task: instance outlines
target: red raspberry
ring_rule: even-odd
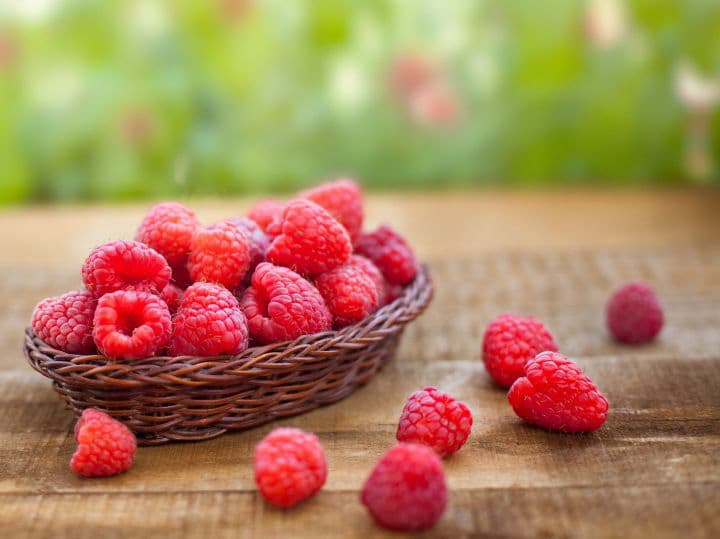
[[[249,244],[244,234],[237,226],[230,222],[224,221],[199,230],[195,235],[191,243],[191,251],[188,266],[191,278],[195,281],[213,282],[222,285],[231,290],[239,285],[247,272],[250,262]]]
[[[358,238],[355,245],[356,252],[367,257],[380,269],[388,283],[392,285],[405,285],[413,281],[417,273],[418,265],[412,250],[405,240],[396,232],[387,225],[382,225],[375,231],[371,233],[362,233]]]
[[[316,280],[316,285],[326,304],[334,318],[335,326],[342,327],[360,321],[376,310],[379,302],[377,285],[369,275],[361,268],[357,266],[346,264],[322,274]]]
[[[142,243],[134,241],[117,240],[103,244],[92,250],[82,267],[82,277],[85,287],[96,297],[118,290],[133,290],[144,291],[157,294],[168,284],[171,276],[171,270],[163,256],[153,249]]]
[[[618,341],[630,344],[637,344],[651,341],[660,331],[664,322],[663,311],[658,299],[653,290],[644,283],[637,282],[627,284],[615,291],[608,302],[606,309],[606,323],[609,330]]]
[[[95,346],[92,336],[92,329],[93,317],[97,302],[91,293],[86,291],[73,291],[57,297],[47,298],[43,300],[36,306],[32,316],[31,324],[35,334],[47,344],[64,352],[75,354],[92,354],[95,350]]]
[[[254,466],[255,480],[262,495],[270,502],[280,507],[290,507],[316,494],[324,485],[327,475],[327,468],[324,450],[316,435],[294,428],[277,428],[272,431],[254,448]]]
[[[380,307],[386,303],[387,295],[387,284],[379,269],[366,257],[359,255],[352,255],[347,264],[361,268],[373,281],[377,290],[379,299],[378,304]]]
[[[190,242],[195,232],[200,226],[200,222],[193,211],[177,202],[163,202],[153,206],[144,217],[134,239],[149,246],[165,257],[169,265],[174,267],[185,264],[190,250]]]
[[[377,464],[366,481],[361,494],[361,500],[378,524],[388,529],[400,531],[413,531],[430,528],[439,520],[445,510],[447,499],[447,491],[442,463],[439,457],[427,446],[411,443],[400,443],[388,451]]]
[[[303,335],[330,330],[332,326],[332,316],[319,292],[312,284],[290,269],[264,262],[257,266],[252,278],[252,285],[244,292],[240,305],[247,319],[251,337],[259,343],[266,344],[293,339]]]
[[[358,184],[353,179],[342,178],[331,182],[327,182],[312,189],[301,192],[298,196],[311,200],[325,209],[344,226],[353,240],[361,233],[364,216],[362,192]]]
[[[123,472],[131,466],[136,450],[136,440],[134,435],[125,425],[114,419],[104,412],[93,408],[84,410],[80,418],[75,425],[75,439],[78,446],[70,461],[70,467],[76,473],[85,477],[107,477]]]
[[[171,313],[175,313],[179,306],[183,296],[183,290],[174,284],[170,283],[162,290],[160,296],[163,301],[167,304],[169,309]]]
[[[509,390],[508,399],[516,414],[528,422],[548,429],[564,432],[590,432],[599,429],[607,419],[609,405],[607,400],[594,384],[573,361],[557,352],[545,351],[525,364],[525,376],[517,379]]]
[[[262,199],[255,203],[247,213],[247,217],[258,224],[263,231],[267,231],[267,227],[276,219],[280,218],[283,211],[284,205],[278,201],[273,199]]]
[[[326,211],[315,203],[300,199],[288,203],[283,213],[280,233],[272,242],[267,252],[267,259],[274,264],[288,267],[308,277],[312,277],[328,271],[345,263],[351,255],[352,249],[350,238],[345,228]]]
[[[270,243],[269,238],[257,223],[248,218],[240,217],[229,221],[237,226],[244,234],[248,243],[250,259],[247,275],[248,281],[258,264],[265,260],[265,254]]]
[[[509,388],[516,379],[524,375],[524,366],[527,361],[534,358],[539,353],[545,351],[558,351],[557,346],[552,335],[543,323],[531,317],[516,316],[511,314],[501,314],[492,321],[486,328],[483,341],[482,356],[486,369],[496,383],[503,388]]]
[[[172,326],[172,338],[169,351],[171,355],[193,355],[202,356],[233,355],[244,351],[248,345],[248,331],[246,319],[239,306],[237,299],[226,288],[210,283],[195,283],[186,290]]]
[[[157,296],[146,292],[121,290],[103,295],[99,300],[95,313],[93,335],[96,344],[101,353],[110,358],[136,359],[152,356],[167,344],[170,336],[171,324],[171,315],[165,302]]]
[[[465,443],[470,433],[473,420],[469,408],[462,402],[458,401],[452,396],[433,387],[427,387],[410,395],[403,408],[399,422],[396,437],[399,442],[413,442],[430,446],[440,457],[446,457],[458,451]]]

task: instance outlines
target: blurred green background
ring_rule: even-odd
[[[352,174],[367,186],[383,188],[479,184],[614,183],[717,181],[720,128],[716,104],[720,96],[720,3],[716,0],[548,0],[439,0],[433,3],[408,0],[331,1],[303,0],[116,1],[98,0],[5,0],[0,7],[0,202],[153,198],[177,196],[240,194],[290,190],[338,174]]]

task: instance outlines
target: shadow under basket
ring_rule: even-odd
[[[54,349],[38,338],[30,328],[26,329],[24,353],[33,368],[53,381],[53,386],[76,416],[89,407],[102,409],[131,428],[137,436],[139,445],[156,445],[172,441],[194,441],[214,438],[230,430],[244,430],[281,418],[294,416],[343,399],[366,382],[393,357],[405,326],[421,314],[432,299],[433,287],[428,268],[423,265],[414,282],[405,288],[403,295],[362,321],[337,331],[306,335],[292,341],[251,348],[236,356],[202,357],[187,356],[155,357],[129,361],[112,361],[102,355],[73,355]]]

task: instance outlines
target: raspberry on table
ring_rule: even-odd
[[[248,243],[250,260],[246,277],[248,281],[258,264],[265,260],[265,254],[270,243],[269,238],[257,223],[248,218],[242,217],[233,219],[228,221],[235,225],[244,233]]]
[[[527,361],[536,357],[539,353],[547,350],[556,352],[558,348],[551,333],[543,323],[530,316],[518,316],[506,313],[498,316],[487,326],[484,336],[482,350],[482,359],[489,374],[498,385],[504,388],[509,388],[516,379],[524,375],[524,366]]]
[[[327,468],[324,450],[316,435],[294,428],[277,428],[272,431],[254,448],[254,465],[255,481],[263,497],[273,504],[283,508],[292,506],[316,494],[324,485],[327,475]]]
[[[351,257],[352,245],[347,230],[323,208],[308,200],[298,199],[288,203],[283,213],[280,226],[281,232],[273,240],[267,252],[267,260],[274,264],[287,267],[307,277],[313,277],[344,264]]]
[[[410,395],[405,404],[400,417],[396,436],[398,441],[419,443],[431,447],[440,457],[446,457],[456,452],[462,447],[469,437],[473,421],[471,413],[467,406],[450,395],[433,387],[427,387]]]
[[[34,310],[31,323],[33,330],[37,336],[49,345],[64,352],[75,354],[90,354],[95,352],[95,345],[92,337],[93,319],[97,301],[89,291],[73,291],[57,297],[47,298],[38,303]]]
[[[285,205],[274,199],[261,199],[254,204],[247,213],[247,217],[258,224],[262,230],[266,232],[269,225],[276,219],[281,217]]]
[[[353,241],[361,232],[364,217],[363,198],[360,187],[354,180],[347,178],[341,178],[334,181],[324,183],[314,188],[300,192],[299,197],[311,200],[325,209],[346,228]]]
[[[200,227],[200,223],[196,215],[192,210],[177,202],[168,201],[156,204],[148,212],[143,219],[137,231],[135,239],[149,246],[165,257],[171,267],[183,265],[186,263],[190,249],[190,242],[196,230]]]
[[[333,316],[336,327],[343,327],[362,320],[377,309],[379,303],[378,290],[377,286],[369,274],[360,267],[350,264],[346,264],[322,274],[316,279],[315,283],[327,306]]]
[[[346,265],[356,266],[366,273],[372,280],[375,284],[378,294],[378,306],[384,306],[387,302],[387,284],[380,270],[367,258],[361,255],[352,255]]]
[[[103,295],[98,301],[94,316],[93,337],[100,352],[111,359],[135,359],[153,356],[166,345],[170,337],[171,325],[171,317],[167,304],[159,297],[147,292],[128,290],[120,290]]]
[[[253,340],[261,344],[268,344],[292,339],[308,334],[331,330],[332,326],[332,316],[320,293],[313,285],[298,274],[287,268],[263,262],[256,268],[249,288],[245,290],[240,305],[247,319],[249,331]]]
[[[244,351],[248,345],[248,331],[246,319],[239,306],[237,299],[226,289],[216,284],[199,282],[192,285],[185,291],[179,308],[172,324],[172,336],[169,351],[171,355],[189,355],[202,356],[233,355]]]
[[[663,310],[655,293],[646,283],[634,282],[625,285],[615,291],[608,302],[606,309],[606,323],[609,330],[617,341],[629,344],[638,344],[648,342],[655,338],[662,328],[664,321]]]
[[[78,446],[70,461],[70,467],[76,473],[85,477],[107,477],[126,471],[132,464],[136,450],[136,438],[126,426],[100,410],[91,408],[84,410],[75,427],[75,440]]]
[[[379,525],[392,530],[403,531],[415,531],[429,528],[435,525],[445,511],[447,500],[447,490],[442,462],[435,452],[427,446],[413,443],[400,443],[388,451],[379,461],[366,481],[361,494],[361,500]]]
[[[86,288],[97,298],[105,294],[119,290],[135,290],[158,294],[170,281],[171,269],[163,256],[153,249],[142,243],[135,241],[118,240],[106,243],[93,249],[82,266],[82,279]]]
[[[367,257],[378,267],[387,281],[391,285],[406,285],[413,281],[418,271],[418,264],[411,248],[404,238],[387,225],[382,225],[373,232],[360,234],[355,243],[356,253]]]
[[[166,303],[171,313],[171,314],[176,312],[179,306],[183,296],[183,290],[177,286],[169,282],[161,292],[160,296],[162,300]]]
[[[607,419],[610,404],[590,378],[585,375],[576,363],[559,353],[546,350],[525,364],[525,376],[517,379],[509,390],[508,399],[516,414],[529,423],[551,430],[570,433],[591,432],[600,428]]]
[[[193,281],[213,282],[222,285],[231,290],[236,288],[242,281],[248,269],[250,262],[250,250],[248,240],[243,232],[234,224],[227,221],[223,221],[199,230],[193,237],[188,265],[189,272]]]

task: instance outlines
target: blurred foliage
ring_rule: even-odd
[[[289,190],[341,172],[355,175],[367,186],[390,187],[486,183],[675,182],[688,180],[685,159],[687,113],[674,94],[673,77],[678,61],[689,60],[706,73],[720,73],[720,4],[715,0],[633,0],[625,3],[630,30],[614,46],[596,47],[587,36],[586,3],[576,0],[465,0],[426,2],[407,0],[256,0],[168,1],[46,0],[27,3],[32,7],[0,9],[0,202],[212,195]],[[394,57],[406,50],[420,50],[441,62],[461,101],[461,117],[454,125],[430,128],[416,124],[387,92],[387,74]],[[720,148],[720,123],[715,112],[708,121],[711,155]]]

